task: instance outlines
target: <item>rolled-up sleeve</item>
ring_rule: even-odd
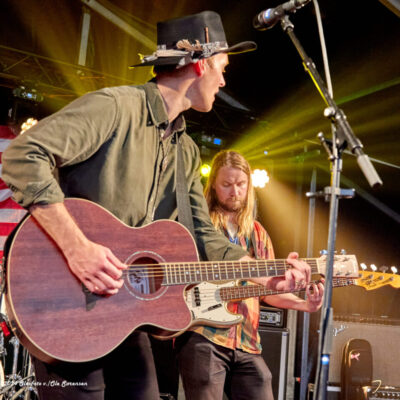
[[[74,101],[56,113],[42,120],[28,131],[14,139],[2,156],[3,169],[2,178],[13,192],[13,199],[26,208],[33,204],[49,204],[63,201],[64,195],[54,175],[55,168],[72,165],[83,161],[96,152],[112,133],[114,124],[118,113],[115,100],[107,91],[105,90],[87,94]]]

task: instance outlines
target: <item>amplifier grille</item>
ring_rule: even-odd
[[[343,348],[347,341],[354,338],[363,339],[367,340],[371,344],[373,360],[373,379],[382,381],[382,385],[390,385],[394,387],[400,387],[400,355],[397,347],[400,342],[400,325],[394,325],[375,324],[334,320],[333,325],[333,340],[331,361],[329,371],[329,382],[339,383]]]

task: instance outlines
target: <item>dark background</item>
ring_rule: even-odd
[[[266,188],[257,190],[260,219],[271,235],[279,259],[294,249],[305,257],[307,248],[308,201],[304,194],[309,190],[312,170],[317,170],[317,189],[321,190],[330,183],[329,163],[315,136],[321,131],[330,138],[330,123],[323,116],[324,104],[303,66],[294,47],[279,25],[268,31],[258,32],[252,26],[253,17],[262,10],[279,5],[278,1],[242,0],[208,1],[132,1],[118,0],[107,2],[100,3],[151,39],[156,41],[155,26],[157,21],[210,9],[220,12],[230,44],[245,40],[254,40],[259,45],[256,52],[231,57],[226,74],[227,85],[224,91],[246,108],[238,109],[218,97],[213,111],[206,114],[187,112],[188,131],[200,146],[204,162],[209,162],[215,152],[223,148],[234,148],[242,152],[255,168],[265,168],[272,179]],[[336,248],[357,255],[359,261],[380,266],[399,266],[400,254],[399,238],[400,158],[399,130],[400,122],[400,25],[398,16],[379,0],[321,0],[320,5],[333,84],[334,99],[345,112],[356,135],[362,142],[369,157],[395,165],[374,164],[384,183],[383,187],[374,191],[370,188],[352,156],[344,154],[342,187],[355,187],[358,193],[354,199],[340,201]],[[149,54],[153,51],[92,10],[86,68],[77,66],[79,50],[83,2],[78,0],[2,0],[0,4],[0,119],[5,123],[7,111],[16,104],[11,91],[20,85],[36,89],[45,99],[39,103],[20,101],[17,106],[18,115],[34,115],[41,118],[53,112],[83,93],[110,85],[142,83],[152,77],[149,67],[128,70],[127,66],[138,62],[138,53]],[[338,312],[398,316],[398,290],[387,287],[368,293],[362,288],[337,289],[333,305]],[[314,8],[312,2],[291,17],[297,36],[325,80]],[[316,202],[316,215],[312,256],[327,248],[329,204],[319,198]],[[222,139],[222,146],[213,146],[205,137]]]

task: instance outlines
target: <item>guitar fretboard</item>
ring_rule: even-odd
[[[163,271],[165,285],[184,284],[193,284],[205,281],[211,281],[232,280],[249,278],[272,277],[283,276],[287,270],[292,266],[284,260],[255,260],[253,261],[238,261],[183,263],[173,263],[159,264]],[[312,259],[303,259],[311,266],[312,274],[319,274],[317,259]]]
[[[220,297],[222,301],[228,301],[244,299],[252,297],[258,297],[278,294],[287,293],[293,293],[305,291],[305,289],[299,290],[294,290],[280,291],[272,290],[260,285],[248,285],[244,286],[225,287],[218,289]],[[352,278],[333,278],[333,287],[342,287],[356,284],[356,279]]]

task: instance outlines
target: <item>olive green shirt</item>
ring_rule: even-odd
[[[168,126],[168,117],[163,100],[155,82],[149,82],[142,86],[124,86],[107,88],[84,95],[54,114],[42,120],[28,131],[15,139],[4,153],[2,177],[11,189],[15,200],[25,208],[33,204],[48,204],[62,202],[65,196],[89,199],[103,206],[129,226],[141,226],[157,219],[177,219],[175,171],[177,140],[181,143],[198,250],[202,259],[217,260],[229,260],[238,259],[246,254],[240,247],[232,244],[214,229],[209,218],[199,173],[201,162],[198,147],[185,132],[185,122],[182,115],[173,122],[173,134],[163,140],[163,134]],[[58,181],[54,176],[54,169],[58,169]]]

